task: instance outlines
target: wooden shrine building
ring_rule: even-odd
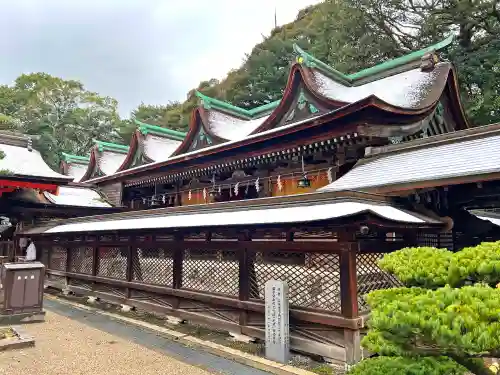
[[[371,150],[412,147],[432,139],[454,138],[453,132],[469,134],[468,125],[460,103],[455,71],[451,63],[438,61],[437,53],[452,42],[449,38],[430,47],[353,74],[343,74],[296,47],[297,60],[291,67],[288,81],[281,100],[249,110],[197,93],[200,103],[193,111],[188,132],[184,133],[136,121],[138,126],[129,146],[98,142],[91,151],[89,160],[67,157],[61,169],[65,173],[78,170],[79,181],[97,186],[113,205],[129,207],[127,212],[50,222],[25,231],[42,249],[50,286],[219,327],[234,333],[264,338],[263,286],[268,279],[286,280],[289,286],[291,337],[291,348],[350,363],[362,358],[359,342],[364,330],[368,311],[363,297],[368,291],[398,285],[398,281],[378,269],[377,261],[383,253],[404,247],[453,241],[449,234],[454,220],[428,206],[415,204],[404,196],[373,194],[333,188],[358,170]],[[408,165],[397,163],[376,178],[389,178]],[[353,180],[362,183],[366,179],[362,173]],[[493,222],[476,219],[492,228]]]
[[[427,235],[437,235],[447,224],[436,217],[408,211],[383,198],[360,194],[347,194],[313,193],[300,195],[150,210],[72,219],[48,223],[25,232],[43,250],[42,261],[47,265],[48,285],[56,288],[204,324],[236,334],[264,339],[264,286],[267,280],[285,280],[289,285],[291,341],[292,349],[315,354],[333,360],[352,363],[361,359],[360,339],[365,326],[368,311],[363,295],[372,290],[399,285],[398,281],[378,269],[377,262],[383,253],[409,245],[416,245]]]
[[[320,190],[327,192],[337,192],[356,191],[393,197],[408,208],[422,212],[432,212],[443,218],[448,218],[453,224],[454,248],[459,249],[465,246],[472,246],[487,239],[500,240],[500,227],[487,218],[493,217],[487,211],[499,211],[500,204],[500,124],[493,124],[412,141],[407,143],[366,149],[366,154],[349,173]]]
[[[425,49],[350,75],[344,75],[296,47],[297,62],[292,65],[282,99],[251,110],[244,109],[197,93],[201,104],[193,111],[187,134],[136,121],[138,126],[129,146],[99,143],[92,150],[87,170],[81,180],[97,185],[114,205],[122,205],[135,209],[179,206],[313,192],[342,176],[363,156],[366,146],[381,146],[468,128],[459,99],[455,71],[451,63],[438,61],[436,53],[452,41],[448,39]]]
[[[0,255],[6,255],[7,249],[13,247],[12,239],[15,231],[19,231],[28,226],[32,226],[49,219],[81,216],[102,213],[109,213],[121,210],[113,207],[107,200],[88,184],[73,184],[73,178],[54,171],[47,165],[38,151],[33,148],[32,139],[27,136],[3,132],[0,136],[0,204],[1,228]]]

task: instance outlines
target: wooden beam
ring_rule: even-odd
[[[177,289],[161,286],[151,285],[99,276],[95,276],[83,274],[71,273],[48,269],[47,273],[51,275],[67,277],[66,278],[108,285],[121,288],[129,288],[153,293],[173,296],[190,300],[196,300],[208,303],[224,305],[230,307],[263,313],[265,312],[265,306],[263,301],[239,301],[238,299],[189,290]],[[328,312],[328,313],[297,308],[290,309],[290,318],[315,323],[344,328],[359,329],[364,327],[365,321],[364,317],[347,318],[335,313]]]

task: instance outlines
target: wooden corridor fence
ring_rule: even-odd
[[[365,242],[365,246],[355,241],[340,241],[336,238],[282,240],[237,238],[217,240],[215,233],[205,233],[201,236],[179,237],[154,235],[137,237],[121,236],[87,236],[34,240],[41,251],[41,260],[47,267],[47,285],[60,290],[68,290],[80,295],[94,296],[106,301],[165,314],[251,337],[264,339],[264,283],[269,280],[285,280],[289,285],[291,348],[341,361],[354,362],[359,356],[359,337],[364,327],[368,309],[363,297],[368,291],[398,285],[398,281],[380,270],[376,263],[385,250],[403,247],[400,243],[373,241]],[[368,252],[364,249],[382,249]]]

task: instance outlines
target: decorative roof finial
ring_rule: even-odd
[[[421,58],[420,69],[424,72],[428,72],[434,70],[434,69],[436,65],[439,61],[439,59],[435,51],[431,51],[429,52],[424,54]]]

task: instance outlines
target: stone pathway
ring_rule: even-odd
[[[35,337],[36,346],[32,348],[0,353],[0,374],[19,375],[84,375],[123,375],[127,374],[156,375],[160,374],[197,375],[222,374],[227,375],[264,375],[268,373],[242,365],[226,359],[185,346],[155,334],[92,312],[80,310],[57,302],[45,300],[45,304],[47,311],[46,322],[24,326],[27,332]]]

